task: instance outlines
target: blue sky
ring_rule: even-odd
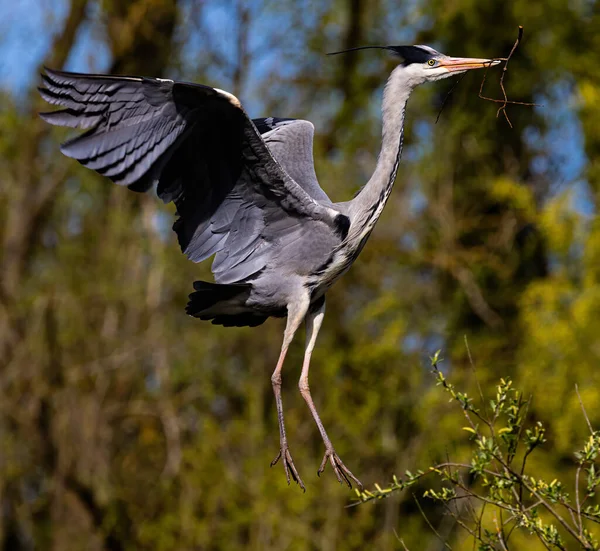
[[[28,88],[37,77],[36,71],[51,43],[54,32],[61,27],[69,6],[70,0],[20,0],[10,2],[6,0],[0,4],[0,86],[17,94]],[[102,42],[92,35],[92,27],[86,24],[82,29],[67,64],[67,69],[83,71],[100,70],[109,64],[109,52]]]

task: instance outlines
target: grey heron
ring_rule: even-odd
[[[50,124],[88,130],[61,145],[62,153],[127,188],[143,193],[156,185],[157,195],[166,203],[175,202],[178,215],[173,227],[181,248],[190,260],[198,263],[214,255],[212,270],[215,282],[196,281],[186,310],[189,315],[225,326],[259,326],[269,317],[287,317],[280,355],[271,378],[276,403],[281,447],[271,466],[282,460],[288,485],[291,475],[304,491],[305,486],[293,462],[286,435],[281,394],[281,372],[288,348],[303,319],[306,323],[306,344],[299,386],[323,440],[326,450],[317,474],[321,474],[329,461],[339,482],[361,484],[337,455],[317,412],[308,383],[310,359],[325,315],[325,292],[356,260],[381,214],[392,190],[402,150],[405,109],[410,94],[417,85],[499,63],[489,59],[449,57],[427,46],[366,46],[390,51],[398,60],[384,88],[382,110],[383,124],[381,149],[373,176],[351,201],[334,203],[320,187],[315,174],[312,152],[314,128],[309,121],[277,118],[250,119],[235,96],[218,88],[158,78],[93,75],[46,70],[40,92],[45,101],[65,108],[40,115]]]

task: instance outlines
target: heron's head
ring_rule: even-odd
[[[365,46],[333,53],[335,54],[364,49],[382,49],[390,51],[399,62],[398,67],[393,71],[396,76],[402,76],[403,81],[412,87],[426,82],[439,80],[471,70],[497,65],[500,60],[474,58],[450,57],[437,51],[429,46],[421,45],[409,45],[405,46]]]
[[[422,45],[412,46],[388,46],[384,48],[393,53],[395,57],[400,59],[398,70],[415,86],[426,82],[439,80],[471,70],[497,65],[501,60],[459,57],[449,57],[428,46]]]

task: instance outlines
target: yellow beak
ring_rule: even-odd
[[[458,58],[449,57],[438,61],[438,67],[442,67],[446,69],[450,72],[460,71],[464,71],[468,70],[494,66],[500,63],[500,60],[483,59],[475,58]]]

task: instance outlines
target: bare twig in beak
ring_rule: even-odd
[[[497,58],[495,59],[504,61],[504,65],[500,81],[500,87],[503,95],[503,99],[498,99],[487,97],[483,95],[483,89],[487,75],[488,67],[485,72],[480,87],[479,98],[497,103],[502,103],[497,112],[497,118],[502,111],[511,129],[513,127],[506,111],[507,104],[514,104],[530,106],[538,106],[540,105],[535,103],[521,102],[508,100],[507,94],[504,85],[504,79],[507,69],[508,62],[516,50],[523,36],[523,26],[518,26],[518,36],[507,58]]]

